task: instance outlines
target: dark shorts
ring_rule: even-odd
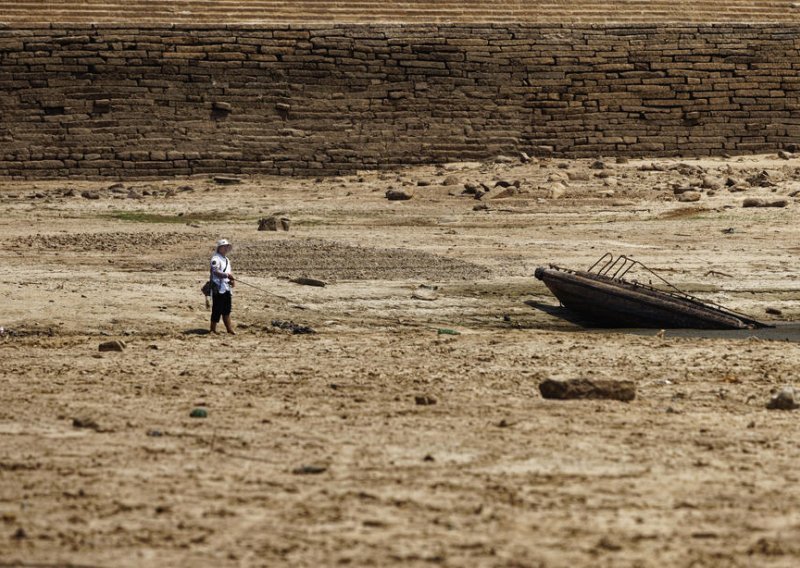
[[[227,316],[231,313],[232,307],[232,295],[229,291],[222,294],[214,293],[212,296],[212,307],[211,322],[219,322],[221,316]]]

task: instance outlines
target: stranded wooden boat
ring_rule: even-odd
[[[563,306],[581,315],[603,327],[676,328],[711,329],[753,329],[771,326],[712,303],[703,301],[679,290],[642,264],[624,256],[615,257],[607,253],[587,271],[572,270],[552,265],[535,269],[535,278],[542,280]],[[669,291],[623,278],[633,267],[638,265],[667,285]]]

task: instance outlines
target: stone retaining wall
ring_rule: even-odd
[[[771,151],[800,141],[800,25],[425,25],[234,26],[188,25],[110,25],[36,26],[0,29],[0,176],[7,178],[66,177],[157,177],[217,172],[296,174],[334,174],[366,168],[484,158],[521,151],[562,156],[635,155],[699,155]]]

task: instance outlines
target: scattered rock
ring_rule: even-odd
[[[151,429],[146,432],[147,437],[161,437],[163,436],[163,432],[159,430]]]
[[[428,406],[429,405],[437,405],[437,399],[430,395],[424,394],[422,395],[415,395],[415,401],[416,405]]]
[[[744,199],[742,206],[746,208],[756,207],[761,208],[772,207],[779,208],[786,207],[789,203],[787,199],[770,200],[762,198],[756,198],[752,197]]]
[[[782,150],[778,152],[778,157],[785,160],[789,160],[794,158],[793,154],[784,150]]]
[[[606,165],[603,161],[599,160],[595,160],[590,166],[591,169],[601,170],[606,168]]]
[[[290,226],[290,219],[286,217],[269,216],[265,218],[259,219],[258,227],[257,231],[277,231],[280,229],[284,231],[288,231]]]
[[[428,180],[418,180],[416,183],[417,186],[422,187],[426,187],[431,185],[431,182]]]
[[[413,193],[409,191],[403,190],[390,190],[392,189],[386,191],[385,196],[389,201],[403,201],[412,199]]]
[[[690,191],[694,191],[694,187],[687,185],[677,185],[673,187],[673,194],[677,196]]]
[[[784,313],[779,309],[773,307],[769,307],[764,311],[768,314],[772,315],[776,315],[780,316]]]
[[[591,175],[587,172],[577,171],[568,171],[567,174],[569,180],[574,181],[588,181],[591,179]]]
[[[100,427],[96,421],[90,418],[86,417],[79,418],[73,418],[72,424],[74,428],[85,429],[90,429],[96,431],[101,431]]]
[[[705,189],[715,190],[719,190],[723,184],[719,180],[711,176],[704,176],[701,183],[701,187]]]
[[[212,109],[216,111],[230,113],[233,109],[232,104],[225,102],[217,101],[212,103]]]
[[[493,199],[502,199],[514,197],[519,194],[519,190],[515,187],[507,187],[498,193],[492,196]]]
[[[207,410],[204,408],[198,407],[191,409],[189,416],[193,418],[207,418],[208,414]]]
[[[421,285],[412,293],[412,298],[415,299],[427,301],[433,301],[438,299],[437,286]]]
[[[84,191],[81,193],[81,197],[91,200],[96,200],[100,199],[100,195],[96,192],[90,191]]]
[[[219,185],[229,185],[238,184],[242,182],[240,178],[233,176],[228,176],[218,175],[213,177],[214,182]]]
[[[615,162],[618,164],[625,164],[629,163],[629,159],[626,157],[622,156],[618,156],[617,158],[616,156]]]
[[[561,183],[554,183],[549,187],[547,197],[550,199],[558,199],[562,197],[566,194],[566,187]]]
[[[687,191],[680,194],[676,197],[677,201],[682,202],[696,202],[700,200],[702,195],[699,191]]]
[[[776,185],[774,184],[770,178],[770,174],[766,170],[762,170],[762,171],[747,178],[747,182],[754,187],[772,187]]]
[[[304,277],[296,277],[298,278],[293,278],[289,280],[290,282],[302,285],[317,287],[324,287],[327,285],[324,281],[316,279]]]
[[[608,399],[624,401],[632,401],[636,395],[636,384],[632,381],[604,379],[572,379],[563,381],[551,379],[547,379],[541,383],[539,388],[543,398],[563,400],[574,399]]]
[[[99,344],[99,352],[122,352],[126,348],[126,344],[120,340],[114,340],[105,342]]]
[[[445,177],[441,184],[444,186],[452,186],[459,185],[460,183],[460,179],[456,176],[452,175]]]
[[[479,190],[479,186],[476,184],[469,182],[468,182],[464,184],[464,190],[461,194],[471,195],[475,195]]]
[[[800,408],[800,405],[797,401],[797,394],[794,388],[790,386],[786,386],[772,396],[766,405],[766,408],[772,410],[792,410]]]
[[[327,471],[328,467],[324,465],[319,465],[311,464],[309,465],[303,465],[292,470],[292,474],[297,475],[316,475],[321,474]]]
[[[522,151],[524,152],[520,152],[520,161],[523,163],[529,163],[531,160],[531,158],[526,152]]]
[[[493,160],[494,163],[501,164],[511,164],[516,162],[517,161],[508,156],[501,155],[497,155]]]
[[[478,203],[480,204],[476,204],[473,208],[473,211],[487,211],[489,210],[489,206],[485,203]]]
[[[25,530],[21,527],[19,527],[14,533],[11,538],[15,540],[21,540],[27,538],[28,536]]]
[[[291,321],[277,320],[272,320],[271,325],[277,328],[290,331],[294,334],[313,334],[317,332],[311,327],[297,324]]]

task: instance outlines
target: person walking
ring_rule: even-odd
[[[210,328],[211,333],[216,333],[217,324],[221,318],[229,334],[235,335],[230,315],[232,310],[232,290],[235,284],[230,261],[228,255],[232,249],[232,244],[226,239],[220,239],[216,244],[215,252],[211,259],[210,269],[212,284],[212,308]]]

